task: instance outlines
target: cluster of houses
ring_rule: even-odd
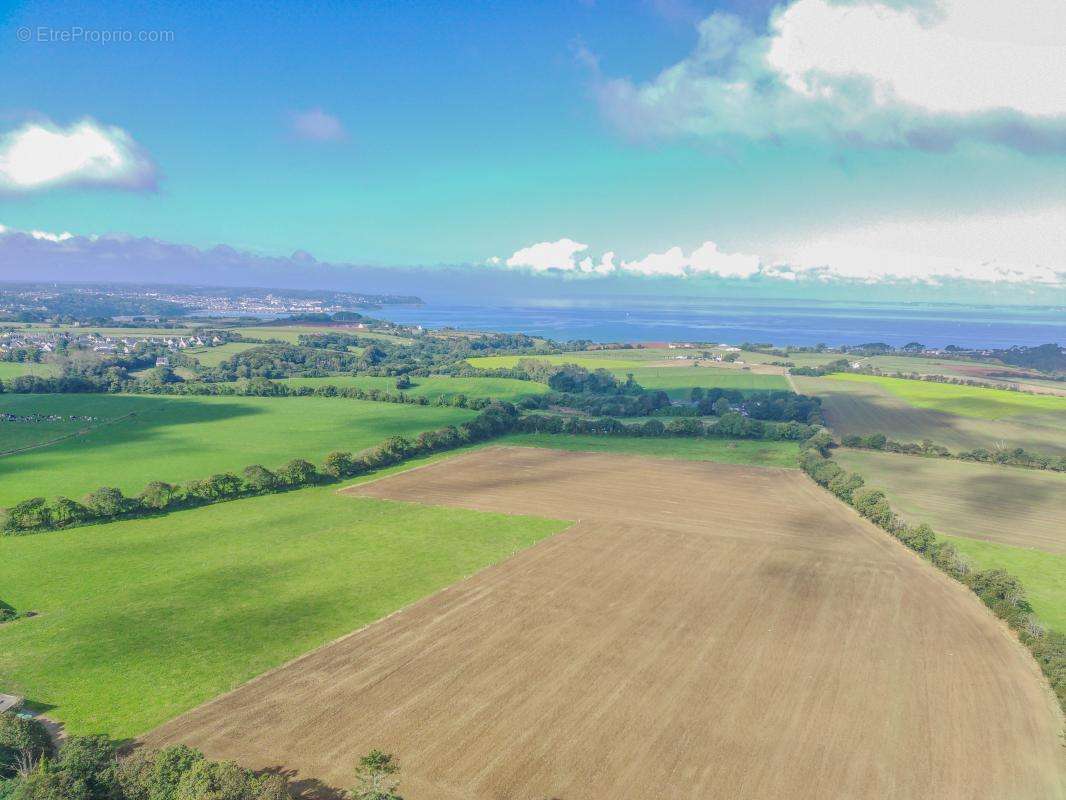
[[[53,353],[61,344],[69,348],[76,348],[104,354],[125,354],[133,351],[137,344],[145,342],[162,345],[175,352],[191,348],[210,347],[222,344],[224,340],[218,335],[202,335],[120,336],[108,335],[92,332],[56,331],[30,330],[0,331],[0,352],[14,350],[39,350],[43,353]]]

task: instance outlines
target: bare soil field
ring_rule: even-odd
[[[912,523],[928,522],[937,532],[1066,555],[1066,474],[1052,472],[897,454],[842,449],[834,451],[834,458],[843,468],[862,474],[868,485],[884,490],[892,506]]]
[[[1014,800],[1064,797],[1060,714],[1032,659],[978,600],[832,498],[797,471],[497,446],[349,489],[357,495],[573,519],[571,528],[431,597],[288,664],[166,724],[146,737],[148,745],[184,742],[255,768],[276,768],[335,787],[349,786],[355,758],[375,747],[394,753],[402,767],[401,793],[409,800],[647,800],[651,798],[997,798]]]
[[[1066,436],[1061,425],[1052,424],[1041,418],[1015,417],[999,419],[985,419],[963,416],[915,406],[874,384],[818,378],[793,376],[793,382],[800,393],[821,396],[823,417],[836,436],[861,435],[880,432],[897,441],[914,442],[929,439],[954,451],[993,446],[1022,447],[1033,452],[1051,455],[1066,455]]]

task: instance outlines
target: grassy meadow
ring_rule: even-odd
[[[681,361],[665,366],[651,364],[671,358],[680,350],[625,350],[621,351],[594,351],[533,357],[555,364],[573,363],[591,370],[603,368],[621,377],[631,373],[638,383],[647,388],[664,390],[674,399],[687,398],[693,387],[738,389],[744,391],[789,390],[789,385],[782,375],[756,373],[738,368],[707,366],[693,366],[693,362]],[[468,359],[468,363],[482,369],[510,368],[517,364],[522,356],[492,356]],[[629,355],[642,354],[643,358]]]
[[[1048,395],[1036,395],[1003,390],[860,374],[838,374],[830,376],[831,380],[871,384],[880,387],[916,408],[927,409],[948,414],[991,420],[1028,415],[1055,415],[1066,426],[1066,398]]]
[[[869,485],[884,490],[893,508],[912,523],[927,522],[937,531],[946,534],[1035,549],[1066,556],[1066,474],[1020,468],[905,455],[844,449],[837,449],[832,457],[844,468],[861,474]]]
[[[243,326],[232,329],[236,332],[249,339],[275,339],[297,345],[300,335],[308,335],[330,333],[345,333],[397,344],[408,344],[412,341],[407,338],[358,329],[354,327],[317,325],[264,325],[260,326]]]
[[[575,451],[612,453],[757,466],[793,468],[797,467],[798,445],[794,442],[735,440],[707,438],[636,438],[584,435],[516,434],[496,440],[495,444],[528,446]]]
[[[216,367],[224,361],[237,354],[261,345],[254,342],[228,342],[217,346],[190,348],[182,352],[195,359],[202,367]]]
[[[117,738],[134,736],[271,668],[412,603],[564,528],[567,522],[400,503],[337,494],[334,488],[324,487],[236,501],[173,514],[29,536],[0,538],[0,581],[4,602],[39,615],[0,626],[0,681],[4,690],[21,693],[74,733],[104,732]]]
[[[946,537],[979,569],[1002,568],[1017,577],[1025,588],[1029,599],[1039,620],[1059,631],[1066,631],[1066,555],[1048,553],[1043,551],[960,537]]]
[[[119,422],[92,426],[87,433],[49,446],[0,457],[0,507],[34,496],[80,496],[102,485],[116,486],[128,493],[136,493],[150,480],[178,482],[260,463],[272,469],[295,457],[317,460],[336,448],[359,451],[395,434],[410,435],[471,419],[475,412],[447,407],[426,407],[332,398],[191,397],[134,395],[0,395],[0,410],[22,415],[33,413],[94,415]],[[36,427],[43,441],[70,429],[53,423],[0,423],[0,451],[9,449],[8,440],[24,447],[29,430]]]
[[[58,366],[52,363],[10,362],[0,361],[0,380],[8,380],[25,375],[33,375],[43,377],[51,377],[59,374]]]
[[[487,398],[508,401],[514,401],[530,395],[546,393],[547,385],[534,382],[506,378],[433,376],[416,376],[411,379],[413,385],[402,392],[413,397],[425,397],[433,399],[443,396],[450,397],[462,394],[470,398]],[[338,375],[321,378],[308,378],[300,377],[281,379],[275,382],[296,386],[314,387],[328,385],[347,387],[356,387],[366,390],[376,389],[396,394],[396,377]]]

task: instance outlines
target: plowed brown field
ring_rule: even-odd
[[[1060,715],[1032,659],[968,591],[935,571],[795,471],[519,448],[492,447],[354,488],[353,494],[574,519],[577,524],[502,563],[264,676],[159,728],[146,739],[152,745],[182,741],[255,768],[282,767],[333,786],[348,786],[356,757],[375,747],[394,752],[403,768],[402,794],[409,800],[616,800],[748,798],[967,798],[1054,798],[1064,796]]]

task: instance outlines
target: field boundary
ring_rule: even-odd
[[[0,451],[0,457],[34,450],[50,446],[65,441],[87,435],[101,428],[121,422],[137,415],[138,412],[133,411],[119,417],[104,421],[98,425],[89,428],[85,428],[47,441],[23,447]]]

